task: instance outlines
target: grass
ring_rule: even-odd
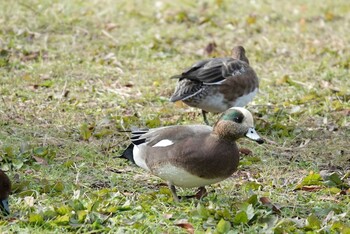
[[[297,232],[350,233],[349,210],[349,181],[350,169],[349,132],[350,91],[349,68],[350,64],[349,47],[350,8],[347,1],[252,1],[233,4],[229,1],[157,1],[67,1],[30,0],[30,1],[0,1],[0,167],[6,170],[13,182],[13,193],[10,198],[11,216],[0,221],[0,233],[39,232],[46,233],[59,232],[182,233],[190,232],[227,233],[292,233]],[[251,63],[259,76],[261,92],[248,107],[254,114],[257,129],[268,142],[262,146],[243,140],[238,143],[253,150],[253,156],[243,157],[238,171],[227,180],[208,187],[210,194],[201,201],[188,200],[174,205],[170,192],[159,179],[116,157],[128,143],[127,135],[118,131],[132,127],[154,127],[178,124],[203,123],[198,110],[167,102],[175,87],[175,81],[168,78],[200,59],[215,56],[227,56],[232,46],[243,44]],[[210,55],[205,50],[206,46],[214,41],[217,47]],[[194,193],[189,190],[179,190],[183,194]],[[209,115],[213,122],[218,116]]]

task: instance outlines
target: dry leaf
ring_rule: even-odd
[[[280,214],[281,212],[280,207],[279,207],[276,205],[271,203],[270,199],[267,197],[261,197],[260,200],[261,203],[266,206],[271,208],[275,213]]]
[[[109,23],[105,25],[105,29],[110,32],[111,31],[117,27],[118,27],[118,25],[114,23]]]
[[[48,165],[47,161],[44,159],[40,157],[34,156],[35,155],[32,156],[36,162],[42,165]]]
[[[33,207],[34,205],[34,197],[30,196],[26,196],[25,198],[24,196],[24,200],[25,204],[26,204],[30,207]]]
[[[300,189],[301,190],[311,192],[313,192],[321,190],[323,187],[318,185],[311,185],[309,186],[302,186]],[[295,189],[298,190],[299,190],[299,189]]]
[[[175,107],[179,108],[183,108],[187,106],[181,101],[176,101],[175,103]]]
[[[345,189],[340,192],[339,191],[339,195],[349,195],[350,193],[350,188],[346,190]]]
[[[252,155],[253,154],[252,151],[246,148],[240,148],[239,151],[241,154],[246,155]]]
[[[187,232],[191,234],[194,234],[194,229],[193,225],[187,222],[187,220],[179,220],[179,221],[175,223],[175,225],[180,227],[186,229]]]
[[[163,214],[163,217],[166,219],[171,219],[173,216],[173,214]]]

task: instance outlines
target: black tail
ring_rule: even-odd
[[[124,158],[130,161],[135,164],[134,158],[133,155],[133,149],[134,145],[132,144],[130,144],[120,157],[123,158]]]

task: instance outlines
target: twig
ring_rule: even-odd
[[[105,30],[103,30],[101,31],[103,35],[104,35],[110,39],[116,44],[119,44],[118,40],[116,39],[109,33]]]

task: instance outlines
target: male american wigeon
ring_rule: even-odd
[[[10,211],[8,203],[8,198],[11,191],[11,184],[10,180],[6,174],[1,170],[0,171],[0,211],[2,214],[3,215],[7,215],[11,212]]]
[[[132,131],[131,142],[128,148],[124,151],[122,157],[126,158],[155,175],[167,181],[172,192],[175,201],[179,201],[176,191],[175,186],[187,188],[199,187],[201,192],[205,192],[204,186],[219,182],[229,177],[237,168],[239,161],[239,152],[235,141],[242,137],[247,137],[261,144],[263,141],[254,129],[253,118],[251,113],[246,109],[239,107],[234,107],[229,109],[224,113],[213,127],[205,125],[169,126],[146,130]]]
[[[209,125],[206,115],[207,112],[220,113],[232,107],[243,107],[251,101],[257,93],[259,88],[259,80],[254,70],[249,65],[249,61],[245,55],[245,49],[241,46],[237,46],[232,49],[232,56],[224,58],[213,58],[200,61],[196,63],[181,74],[171,77],[179,79],[177,86],[174,93],[169,100],[172,102],[181,101],[190,106],[202,109],[203,118],[206,124]]]

